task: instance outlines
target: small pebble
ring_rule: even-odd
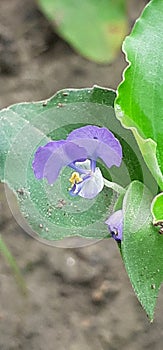
[[[70,256],[71,257],[68,257],[66,262],[68,266],[74,266],[75,264],[75,259]]]

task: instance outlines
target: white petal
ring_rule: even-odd
[[[83,181],[83,185],[81,190],[78,195],[85,198],[91,199],[97,196],[102,190],[104,186],[104,182],[102,174],[99,168],[97,168],[96,167],[95,172],[91,177],[86,180]]]

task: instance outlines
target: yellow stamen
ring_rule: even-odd
[[[80,182],[84,180],[80,177],[80,176],[78,172],[73,172],[73,173],[70,178],[70,180],[69,178],[70,183],[75,184]]]

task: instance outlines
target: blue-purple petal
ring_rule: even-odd
[[[111,131],[104,127],[100,127],[89,125],[85,126],[73,131],[68,135],[67,140],[72,141],[80,146],[85,148],[88,154],[88,158],[95,160],[98,158],[102,159],[108,168],[112,167],[113,165],[120,166],[122,159],[122,148],[119,141],[115,137]]]
[[[75,183],[71,188],[69,191],[69,194],[73,197],[77,196],[82,188],[83,184],[83,182],[78,182],[80,183]]]
[[[121,241],[123,236],[123,211],[121,210],[119,210],[115,212],[106,220],[108,221],[104,222],[108,225],[108,229],[113,238],[118,241]]]
[[[56,151],[59,147],[63,146],[66,142],[65,140],[61,140],[57,141],[52,141],[48,143],[44,146],[40,146],[37,150],[34,156],[34,159],[32,165],[36,179],[42,179],[44,176],[44,172],[45,166],[49,158],[51,157],[52,153]]]
[[[49,184],[53,184],[56,180],[60,172],[63,167],[68,165],[73,162],[78,160],[87,158],[87,153],[85,149],[74,143],[64,140],[54,141],[50,142],[44,146],[39,147],[35,154],[34,160],[32,164],[35,176],[38,179],[47,178]]]

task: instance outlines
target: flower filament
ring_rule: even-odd
[[[70,178],[69,179],[69,180],[72,185],[73,187],[73,185],[82,181],[84,180],[80,177],[80,176],[78,172],[73,172]]]

